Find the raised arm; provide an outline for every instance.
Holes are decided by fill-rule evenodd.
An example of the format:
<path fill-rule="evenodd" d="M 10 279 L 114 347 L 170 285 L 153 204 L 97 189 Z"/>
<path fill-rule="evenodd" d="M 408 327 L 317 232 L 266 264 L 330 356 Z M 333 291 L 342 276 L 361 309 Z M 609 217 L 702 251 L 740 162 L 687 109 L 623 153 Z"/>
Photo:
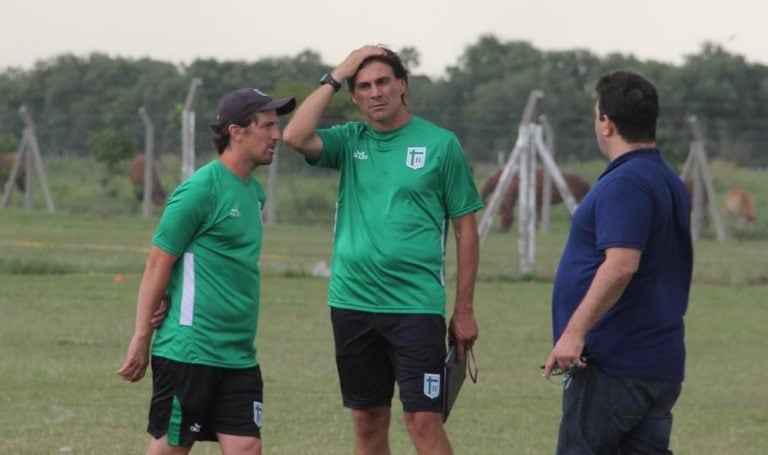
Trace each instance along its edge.
<path fill-rule="evenodd" d="M 323 114 L 335 92 L 333 86 L 329 84 L 322 84 L 309 95 L 296 110 L 283 132 L 283 141 L 291 148 L 301 153 L 309 160 L 316 160 L 320 155 L 323 145 L 322 141 L 315 131 Z M 329 74 L 335 80 L 342 84 L 347 78 L 354 76 L 359 67 L 366 58 L 376 55 L 384 55 L 385 51 L 381 48 L 376 46 L 364 46 L 350 53 L 344 61 Z"/>
<path fill-rule="evenodd" d="M 134 334 L 130 343 L 124 364 L 118 371 L 118 375 L 127 381 L 134 382 L 139 381 L 144 375 L 149 364 L 150 346 L 154 328 L 153 319 L 162 301 L 169 281 L 171 270 L 177 257 L 165 252 L 154 245 L 150 250 L 141 284 L 139 289 Z"/>

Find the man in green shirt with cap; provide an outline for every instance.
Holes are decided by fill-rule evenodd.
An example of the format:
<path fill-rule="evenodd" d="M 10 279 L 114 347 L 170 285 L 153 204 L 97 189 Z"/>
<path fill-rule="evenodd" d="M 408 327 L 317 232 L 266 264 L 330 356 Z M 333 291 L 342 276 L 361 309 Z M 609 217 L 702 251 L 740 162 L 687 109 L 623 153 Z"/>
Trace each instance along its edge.
<path fill-rule="evenodd" d="M 218 441 L 224 454 L 261 454 L 262 398 L 263 385 L 254 342 L 258 323 L 260 283 L 259 263 L 262 241 L 262 212 L 265 196 L 262 186 L 251 174 L 256 167 L 270 164 L 281 136 L 277 116 L 291 112 L 295 106 L 294 98 L 273 99 L 257 89 L 245 88 L 230 93 L 220 103 L 217 121 L 212 125 L 213 139 L 220 157 L 199 169 L 176 189 L 169 200 L 153 238 L 138 296 L 135 328 L 124 364 L 117 373 L 125 380 L 135 382 L 142 379 L 151 360 L 153 375 L 153 395 L 150 408 L 148 431 L 151 435 L 148 454 L 187 454 L 195 441 Z M 165 319 L 154 335 L 152 320 L 166 294 L 169 304 Z"/>

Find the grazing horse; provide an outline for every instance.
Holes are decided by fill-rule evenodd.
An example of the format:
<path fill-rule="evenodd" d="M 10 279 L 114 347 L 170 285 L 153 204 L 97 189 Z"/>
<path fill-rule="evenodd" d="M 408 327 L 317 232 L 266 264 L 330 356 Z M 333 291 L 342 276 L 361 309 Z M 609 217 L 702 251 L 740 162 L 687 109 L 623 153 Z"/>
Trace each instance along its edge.
<path fill-rule="evenodd" d="M 756 223 L 756 206 L 752 194 L 740 188 L 732 188 L 725 194 L 725 211 L 735 219 L 739 227 L 753 228 Z"/>
<path fill-rule="evenodd" d="M 500 224 L 500 232 L 508 232 L 513 222 L 513 215 L 514 209 L 518 196 L 518 177 L 516 173 L 512 179 L 511 183 L 503 196 L 499 211 L 501 219 Z M 583 179 L 577 175 L 569 173 L 562 173 L 568 187 L 576 200 L 581 201 L 590 188 L 590 185 Z M 481 189 L 481 197 L 485 200 L 494 190 L 499 180 L 503 170 L 499 169 L 489 176 L 485 181 Z M 538 168 L 536 176 L 536 210 L 540 219 L 541 214 L 543 179 L 543 170 Z M 557 189 L 553 186 L 550 202 L 554 204 L 562 203 L 562 197 Z"/>
<path fill-rule="evenodd" d="M 131 162 L 130 175 L 131 181 L 133 184 L 136 197 L 140 203 L 143 199 L 145 158 L 144 154 L 136 154 Z M 159 179 L 156 167 L 153 165 L 151 172 L 152 184 L 151 200 L 155 205 L 160 206 L 165 204 L 166 194 Z"/>
<path fill-rule="evenodd" d="M 0 191 L 1 193 L 9 177 L 17 158 L 17 153 L 12 152 L 10 153 L 0 154 Z M 25 191 L 26 164 L 22 159 L 20 166 L 16 175 L 15 182 L 20 191 Z"/>

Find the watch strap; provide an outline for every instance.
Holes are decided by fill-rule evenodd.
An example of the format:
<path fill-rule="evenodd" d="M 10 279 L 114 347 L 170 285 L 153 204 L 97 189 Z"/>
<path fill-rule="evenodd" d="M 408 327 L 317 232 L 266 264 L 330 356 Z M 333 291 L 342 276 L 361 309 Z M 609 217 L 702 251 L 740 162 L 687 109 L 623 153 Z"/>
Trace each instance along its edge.
<path fill-rule="evenodd" d="M 338 92 L 340 90 L 342 86 L 341 82 L 338 81 L 334 78 L 333 77 L 331 73 L 326 73 L 321 77 L 319 81 L 320 85 L 327 84 L 332 86 L 334 90 L 334 92 Z"/>

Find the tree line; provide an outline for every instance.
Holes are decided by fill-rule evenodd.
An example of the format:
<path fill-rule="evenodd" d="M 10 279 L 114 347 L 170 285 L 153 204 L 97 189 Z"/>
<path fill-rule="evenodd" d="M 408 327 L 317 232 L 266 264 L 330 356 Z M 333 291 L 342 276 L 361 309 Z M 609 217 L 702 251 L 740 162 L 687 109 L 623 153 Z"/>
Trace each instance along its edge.
<path fill-rule="evenodd" d="M 747 166 L 768 166 L 768 156 L 761 147 L 768 142 L 768 66 L 749 62 L 713 43 L 704 43 L 696 54 L 686 56 L 682 64 L 676 65 L 616 53 L 601 57 L 587 50 L 543 51 L 524 41 L 502 41 L 489 34 L 469 45 L 443 76 L 429 77 L 418 73 L 419 52 L 413 47 L 400 51 L 411 70 L 411 86 L 407 100 L 411 111 L 457 133 L 472 163 L 496 161 L 499 152 L 508 152 L 515 144 L 518 124 L 529 93 L 536 88 L 545 92 L 537 111 L 546 114 L 555 131 L 557 156 L 562 160 L 594 159 L 598 155 L 592 131 L 593 86 L 600 74 L 618 68 L 633 68 L 653 80 L 659 89 L 661 105 L 658 140 L 670 160 L 679 164 L 687 153 L 691 136 L 684 119 L 695 114 L 707 140 L 708 151 L 715 156 Z M 63 55 L 36 63 L 30 70 L 7 69 L 0 73 L 0 153 L 15 150 L 23 125 L 17 109 L 26 104 L 36 122 L 38 139 L 45 154 L 88 155 L 93 136 L 105 130 L 119 130 L 132 139 L 139 152 L 145 132 L 137 109 L 144 107 L 155 125 L 157 153 L 180 153 L 181 113 L 191 79 L 200 78 L 203 82 L 195 101 L 197 154 L 212 150 L 207 126 L 215 117 L 218 100 L 229 91 L 244 86 L 258 87 L 276 97 L 291 95 L 301 100 L 315 88 L 319 77 L 339 62 L 324 63 L 318 53 L 307 49 L 297 55 L 248 61 L 220 61 L 202 58 L 182 66 L 151 59 L 128 59 L 96 53 L 87 56 Z M 336 96 L 325 119 L 329 123 L 359 118 L 358 110 L 343 96 Z"/>

